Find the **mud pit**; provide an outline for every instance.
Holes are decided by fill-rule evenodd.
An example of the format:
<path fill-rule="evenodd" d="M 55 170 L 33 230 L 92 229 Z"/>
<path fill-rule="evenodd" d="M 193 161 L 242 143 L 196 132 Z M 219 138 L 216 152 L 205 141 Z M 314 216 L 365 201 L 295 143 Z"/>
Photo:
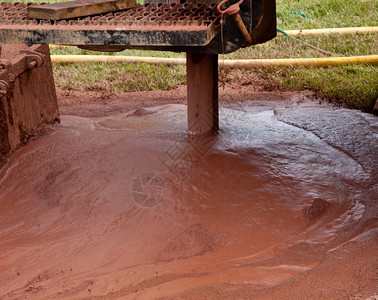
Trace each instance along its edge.
<path fill-rule="evenodd" d="M 377 197 L 378 193 L 377 142 L 378 125 L 377 117 L 310 100 L 305 94 L 248 93 L 245 89 L 230 91 L 231 97 L 222 96 L 220 118 L 221 131 L 218 137 L 204 140 L 186 140 L 186 123 L 185 90 L 180 88 L 173 91 L 132 94 L 103 100 L 91 95 L 60 94 L 62 124 L 43 128 L 33 141 L 14 155 L 0 173 L 0 299 L 26 298 L 35 299 L 53 298 L 148 299 L 220 299 L 306 299 L 373 298 L 377 293 Z"/>

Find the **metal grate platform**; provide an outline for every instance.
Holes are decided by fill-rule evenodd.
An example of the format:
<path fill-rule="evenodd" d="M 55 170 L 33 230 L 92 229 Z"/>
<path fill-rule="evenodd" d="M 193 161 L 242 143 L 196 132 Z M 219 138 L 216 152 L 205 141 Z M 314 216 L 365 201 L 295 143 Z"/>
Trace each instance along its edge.
<path fill-rule="evenodd" d="M 179 49 L 183 47 L 203 47 L 209 44 L 216 34 L 217 30 L 220 26 L 220 16 L 216 9 L 216 4 L 196 4 L 192 3 L 178 4 L 154 3 L 139 5 L 129 9 L 91 16 L 64 20 L 45 20 L 29 19 L 27 15 L 27 7 L 35 4 L 0 2 L 0 43 L 53 44 L 84 45 L 116 45 L 129 46 L 135 48 L 166 48 Z"/>

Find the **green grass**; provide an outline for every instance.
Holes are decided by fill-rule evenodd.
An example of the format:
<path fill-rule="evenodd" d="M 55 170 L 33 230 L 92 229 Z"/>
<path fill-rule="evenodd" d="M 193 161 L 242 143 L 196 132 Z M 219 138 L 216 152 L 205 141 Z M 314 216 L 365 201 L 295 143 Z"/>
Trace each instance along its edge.
<path fill-rule="evenodd" d="M 88 90 L 94 90 L 108 94 L 120 92 L 131 92 L 151 90 L 166 90 L 172 88 L 178 84 L 184 84 L 186 81 L 186 74 L 184 66 L 164 66 L 142 63 L 135 64 L 119 63 L 99 64 L 101 63 L 80 63 L 76 64 L 61 63 L 52 65 L 56 84 L 59 88 L 67 90 L 77 90 L 81 91 Z M 182 57 L 184 54 L 177 53 L 158 51 L 125 50 L 121 52 L 114 52 L 106 53 L 81 49 L 73 47 L 63 47 L 65 48 L 52 49 L 50 54 L 65 55 L 110 55 L 114 56 L 119 55 L 153 57 Z"/>
<path fill-rule="evenodd" d="M 375 66 L 367 65 L 360 65 L 356 66 L 345 66 L 313 68 L 297 67 L 275 68 L 262 68 L 254 70 L 232 70 L 227 75 L 230 79 L 225 79 L 226 82 L 234 81 L 242 85 L 255 85 L 260 86 L 262 90 L 268 91 L 285 88 L 291 90 L 310 90 L 314 91 L 319 95 L 328 99 L 335 103 L 367 112 L 371 111 L 374 105 L 378 92 L 377 80 L 378 76 L 378 70 Z"/>
<path fill-rule="evenodd" d="M 352 108 L 356 108 L 370 112 L 378 95 L 378 72 L 377 66 L 360 65 L 358 66 L 346 65 L 337 67 L 319 68 L 292 67 L 284 68 L 267 68 L 255 70 L 225 70 L 221 79 L 224 82 L 237 82 L 243 84 L 260 84 L 267 89 L 283 89 L 312 90 L 320 95 Z M 176 85 L 185 83 L 185 66 L 163 66 L 144 64 L 90 64 L 54 64 L 54 72 L 57 86 L 63 89 L 80 90 L 96 90 L 106 93 L 125 92 L 158 89 L 169 89 Z M 278 27 L 285 30 L 295 29 L 378 26 L 378 0 L 277 0 L 277 17 Z M 332 56 L 349 56 L 378 54 L 377 34 L 361 34 L 345 35 L 334 34 L 318 36 L 302 36 L 301 40 L 333 53 Z M 279 37 L 264 44 L 245 48 L 228 55 L 221 56 L 221 59 L 287 58 L 312 57 L 326 57 L 328 56 L 307 46 L 289 37 Z M 185 57 L 184 53 L 161 52 L 157 51 L 126 50 L 118 53 L 107 53 L 111 55 L 126 55 L 172 57 Z M 105 54 L 74 48 L 52 49 L 52 54 Z M 306 14 L 307 18 L 289 12 L 296 11 Z M 62 0 L 52 0 L 49 2 L 62 2 Z"/>
<path fill-rule="evenodd" d="M 326 28 L 349 27 L 376 26 L 378 25 L 378 20 L 377 16 L 378 8 L 378 1 L 374 0 L 290 0 L 277 0 L 277 11 L 278 27 L 285 29 L 295 29 Z M 288 11 L 299 11 L 305 13 L 308 18 L 306 19 L 298 15 L 289 14 Z"/>
<path fill-rule="evenodd" d="M 285 74 L 281 74 L 285 71 L 281 70 L 280 79 L 284 85 L 300 90 L 311 89 L 324 96 L 339 103 L 344 104 L 348 107 L 362 110 L 367 112 L 371 112 L 378 94 L 378 69 L 373 66 L 361 65 L 359 66 L 341 66 L 330 68 L 320 68 L 314 69 L 310 68 L 288 69 Z"/>
<path fill-rule="evenodd" d="M 58 64 L 54 65 L 54 73 L 57 86 L 62 89 L 71 90 L 94 90 L 106 93 L 127 92 L 131 92 L 149 90 L 164 90 L 169 89 L 180 83 L 184 83 L 186 79 L 185 70 L 179 66 L 165 67 L 147 64 L 101 64 L 92 63 L 88 64 Z"/>

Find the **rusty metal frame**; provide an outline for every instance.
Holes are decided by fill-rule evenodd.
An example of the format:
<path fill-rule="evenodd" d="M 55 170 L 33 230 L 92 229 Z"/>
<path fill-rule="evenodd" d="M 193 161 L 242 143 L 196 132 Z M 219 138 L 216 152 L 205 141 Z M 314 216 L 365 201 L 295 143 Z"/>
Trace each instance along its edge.
<path fill-rule="evenodd" d="M 36 4 L 0 2 L 0 43 L 53 44 L 60 44 L 82 46 L 120 46 L 128 48 L 220 54 L 233 52 L 244 46 L 248 46 L 265 42 L 276 36 L 276 23 L 275 0 L 245 0 L 240 7 L 240 15 L 243 22 L 250 33 L 251 41 L 246 43 L 233 17 L 226 14 L 221 24 L 221 16 L 216 10 L 216 4 L 198 3 L 191 2 L 181 3 L 151 3 L 143 5 L 137 5 L 133 8 L 96 15 L 65 20 L 40 20 L 27 18 L 27 7 L 31 7 Z M 229 0 L 231 4 L 235 0 Z"/>
<path fill-rule="evenodd" d="M 215 35 L 220 16 L 216 14 L 215 5 L 200 4 L 154 4 L 138 5 L 131 9 L 99 15 L 66 20 L 54 21 L 28 19 L 26 11 L 27 6 L 22 4 L 12 5 L 0 3 L 0 24 L 0 43 L 52 44 L 89 45 L 120 45 L 138 48 L 149 47 L 203 47 L 208 45 Z"/>

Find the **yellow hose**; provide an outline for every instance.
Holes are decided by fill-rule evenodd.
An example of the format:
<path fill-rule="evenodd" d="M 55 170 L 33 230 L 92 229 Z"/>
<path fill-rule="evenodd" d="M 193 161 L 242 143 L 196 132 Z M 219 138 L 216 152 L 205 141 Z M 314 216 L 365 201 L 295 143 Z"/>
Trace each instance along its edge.
<path fill-rule="evenodd" d="M 374 33 L 378 32 L 378 27 L 351 27 L 349 28 L 331 28 L 317 29 L 289 30 L 285 30 L 285 32 L 292 36 L 299 35 L 311 35 L 332 34 L 346 34 L 367 33 Z M 279 36 L 283 36 L 283 34 L 279 32 L 276 34 Z"/>
<path fill-rule="evenodd" d="M 232 68 L 254 68 L 274 66 L 275 67 L 300 66 L 313 67 L 324 67 L 340 65 L 349 64 L 371 64 L 375 65 L 378 64 L 378 55 L 372 55 L 368 56 L 339 57 L 319 58 L 306 58 L 284 59 L 267 59 L 245 60 L 225 60 L 224 63 L 220 60 L 220 65 Z"/>
<path fill-rule="evenodd" d="M 371 64 L 375 65 L 378 64 L 378 55 L 370 55 L 368 56 L 338 57 L 322 58 L 306 58 L 284 59 L 267 59 L 233 60 L 219 60 L 219 65 L 231 68 L 254 68 L 274 66 L 276 67 L 297 66 L 312 66 L 323 67 L 347 64 Z M 92 62 L 97 63 L 144 63 L 170 65 L 186 65 L 186 58 L 168 58 L 146 57 L 124 56 L 87 55 L 51 55 L 51 59 L 53 63 L 88 63 Z"/>
<path fill-rule="evenodd" d="M 54 63 L 87 63 L 91 62 L 102 63 L 148 63 L 152 64 L 175 65 L 185 65 L 186 63 L 185 58 L 170 58 L 150 57 L 128 56 L 117 56 L 95 55 L 51 55 L 51 61 Z"/>

